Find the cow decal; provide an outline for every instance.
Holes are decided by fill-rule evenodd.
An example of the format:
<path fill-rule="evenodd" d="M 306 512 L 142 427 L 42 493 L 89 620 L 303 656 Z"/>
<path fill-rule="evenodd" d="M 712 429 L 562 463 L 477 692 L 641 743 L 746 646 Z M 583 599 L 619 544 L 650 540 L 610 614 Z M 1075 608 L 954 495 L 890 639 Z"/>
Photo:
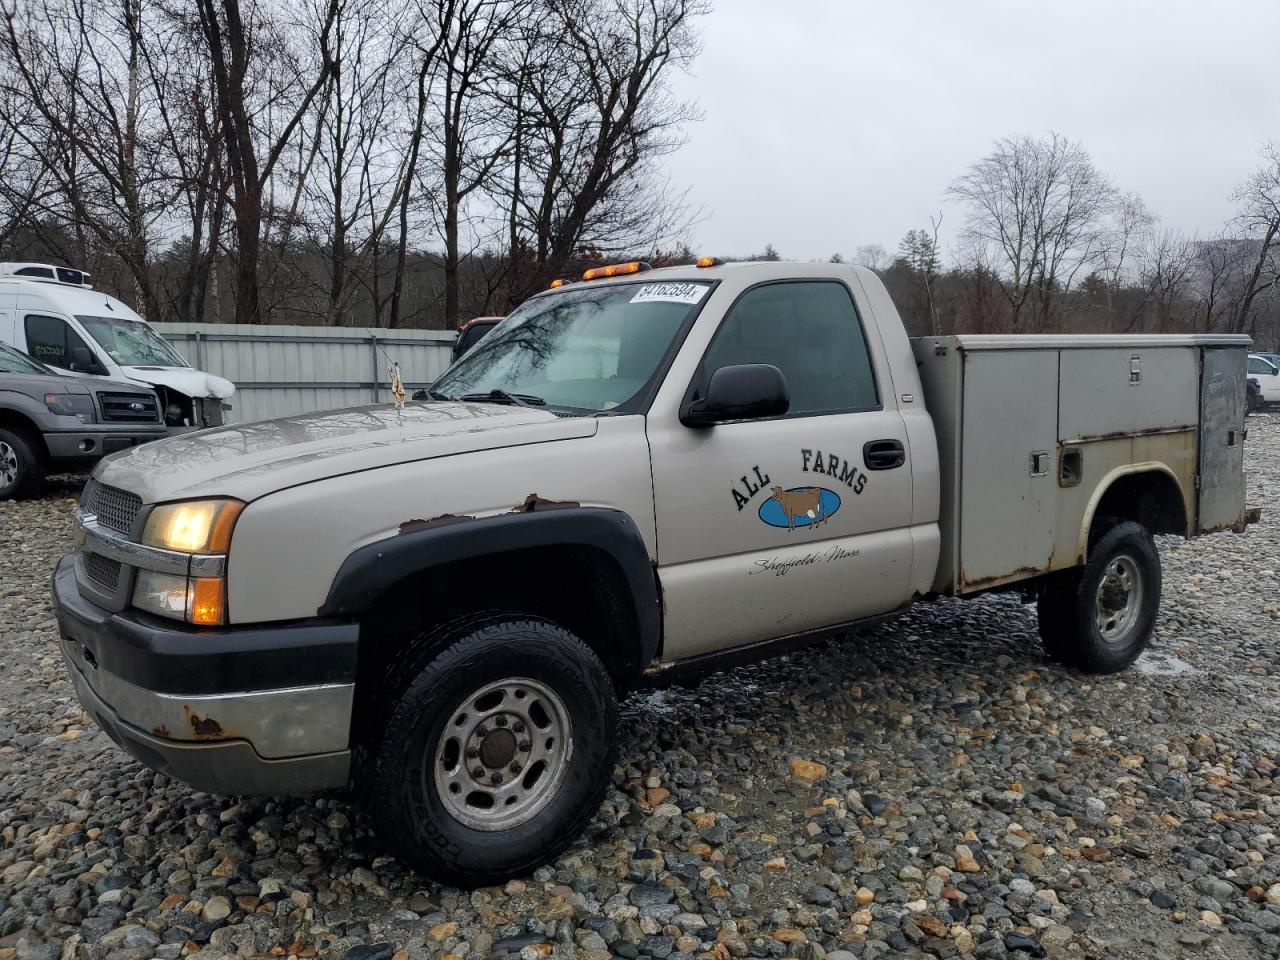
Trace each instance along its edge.
<path fill-rule="evenodd" d="M 770 475 L 775 469 L 765 470 L 757 463 L 742 472 L 742 477 L 730 482 L 729 487 L 736 512 L 741 513 L 749 506 L 753 506 L 763 497 L 757 509 L 758 518 L 767 525 L 792 531 L 798 528 L 817 528 L 827 523 L 842 506 L 842 496 L 855 497 L 862 495 L 867 485 L 867 475 L 845 456 L 816 449 L 798 450 L 797 465 L 801 475 L 821 474 L 827 486 L 806 485 L 786 488 L 774 482 Z"/>
<path fill-rule="evenodd" d="M 797 528 L 818 527 L 826 523 L 840 507 L 841 499 L 834 491 L 820 487 L 798 487 L 787 489 L 774 485 L 771 491 L 772 495 L 761 504 L 757 515 L 764 523 L 792 531 Z"/>

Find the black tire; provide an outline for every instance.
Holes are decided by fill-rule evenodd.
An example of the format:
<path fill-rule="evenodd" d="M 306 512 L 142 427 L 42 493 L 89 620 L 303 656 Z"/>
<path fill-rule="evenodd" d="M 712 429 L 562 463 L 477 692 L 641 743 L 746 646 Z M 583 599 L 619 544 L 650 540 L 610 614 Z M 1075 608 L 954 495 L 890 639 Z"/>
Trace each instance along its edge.
<path fill-rule="evenodd" d="M 1056 575 L 1041 588 L 1038 604 L 1039 633 L 1048 654 L 1063 664 L 1095 674 L 1115 673 L 1131 665 L 1148 646 L 1159 607 L 1162 584 L 1160 559 L 1150 532 L 1132 521 L 1107 521 L 1094 536 L 1086 564 L 1077 571 Z"/>
<path fill-rule="evenodd" d="M 1038 632 L 1043 646 L 1050 657 L 1068 667 L 1079 668 L 1078 657 L 1079 649 L 1072 630 L 1072 609 L 1080 578 L 1079 572 L 1075 570 L 1054 575 L 1040 589 L 1037 605 Z"/>
<path fill-rule="evenodd" d="M 527 873 L 561 853 L 576 839 L 600 807 L 617 758 L 617 695 L 606 668 L 594 652 L 570 632 L 549 621 L 531 617 L 487 616 L 457 620 L 421 637 L 388 671 L 370 738 L 361 752 L 358 776 L 379 833 L 393 850 L 425 875 L 444 883 L 468 887 L 492 884 Z M 563 733 L 555 747 L 560 760 L 539 760 L 539 750 L 549 750 L 557 732 Z M 500 798 L 503 791 L 515 791 L 519 802 L 508 815 Z M 509 825 L 493 820 L 504 816 L 525 818 Z M 470 803 L 488 796 L 490 808 Z M 497 691 L 476 697 L 492 685 Z M 467 753 L 468 743 L 480 751 Z"/>
<path fill-rule="evenodd" d="M 36 444 L 24 434 L 8 428 L 0 427 L 0 500 L 19 499 L 30 495 L 38 489 L 46 473 L 42 453 Z"/>

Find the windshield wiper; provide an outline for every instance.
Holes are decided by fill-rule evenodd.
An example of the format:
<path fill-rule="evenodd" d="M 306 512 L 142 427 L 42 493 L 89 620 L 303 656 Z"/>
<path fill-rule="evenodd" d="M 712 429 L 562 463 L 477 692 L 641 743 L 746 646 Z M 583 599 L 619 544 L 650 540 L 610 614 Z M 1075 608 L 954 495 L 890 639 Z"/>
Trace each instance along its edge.
<path fill-rule="evenodd" d="M 485 393 L 477 393 L 465 394 L 457 399 L 463 401 L 478 401 L 501 402 L 524 407 L 535 406 L 545 406 L 547 401 L 542 397 L 526 394 L 514 394 L 495 388 Z"/>
<path fill-rule="evenodd" d="M 437 390 L 431 389 L 425 391 L 431 399 L 442 401 L 451 401 L 455 399 Z"/>

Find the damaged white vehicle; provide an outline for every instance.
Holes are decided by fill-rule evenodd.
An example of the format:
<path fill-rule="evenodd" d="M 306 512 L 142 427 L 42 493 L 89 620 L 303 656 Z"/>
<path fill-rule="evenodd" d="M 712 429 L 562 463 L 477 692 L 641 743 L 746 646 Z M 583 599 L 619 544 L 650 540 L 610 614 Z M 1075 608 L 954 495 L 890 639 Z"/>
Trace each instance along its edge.
<path fill-rule="evenodd" d="M 153 388 L 159 397 L 165 423 L 172 433 L 223 425 L 236 387 L 229 380 L 195 369 L 140 316 L 120 300 L 92 288 L 89 275 L 76 269 L 36 263 L 0 263 L 0 341 L 14 346 L 57 371 L 135 382 Z"/>

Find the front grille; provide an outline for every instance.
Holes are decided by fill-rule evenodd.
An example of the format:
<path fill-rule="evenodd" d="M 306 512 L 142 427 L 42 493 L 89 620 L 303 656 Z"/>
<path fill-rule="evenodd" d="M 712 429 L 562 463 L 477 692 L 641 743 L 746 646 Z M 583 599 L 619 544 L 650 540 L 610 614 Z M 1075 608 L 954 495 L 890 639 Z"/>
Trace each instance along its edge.
<path fill-rule="evenodd" d="M 127 393 L 98 393 L 105 422 L 123 422 L 154 423 L 159 422 L 159 407 L 155 395 Z"/>
<path fill-rule="evenodd" d="M 121 569 L 121 562 L 95 554 L 86 554 L 84 559 L 86 573 L 89 579 L 107 591 L 114 592 L 118 586 Z"/>
<path fill-rule="evenodd" d="M 96 515 L 99 523 L 118 532 L 128 535 L 132 532 L 133 525 L 141 506 L 141 498 L 132 493 L 100 483 L 94 479 L 90 479 L 86 485 L 81 500 L 81 506 L 86 512 Z"/>

